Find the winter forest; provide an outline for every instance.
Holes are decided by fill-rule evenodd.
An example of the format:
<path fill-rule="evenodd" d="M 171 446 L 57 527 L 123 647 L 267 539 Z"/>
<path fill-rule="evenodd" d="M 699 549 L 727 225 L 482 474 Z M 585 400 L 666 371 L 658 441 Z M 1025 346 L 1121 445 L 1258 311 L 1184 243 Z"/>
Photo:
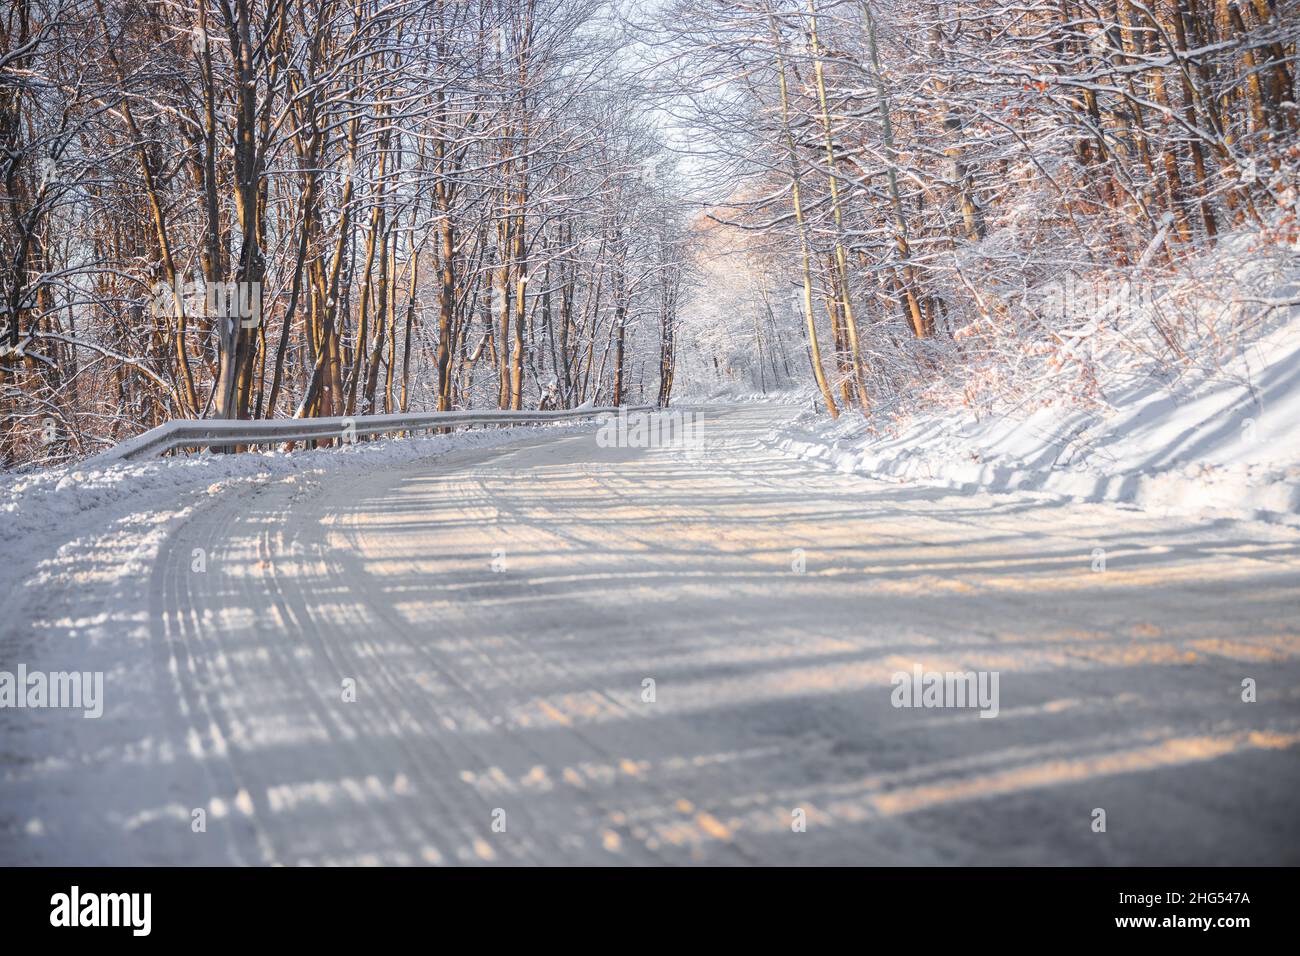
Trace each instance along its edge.
<path fill-rule="evenodd" d="M 1272 291 L 1296 254 L 1300 145 L 1296 85 L 1300 6 L 1295 0 L 662 0 L 4 0 L 0 39 L 0 467 L 25 468 L 78 460 L 170 419 L 342 416 L 397 411 L 656 404 L 713 391 L 803 390 L 824 414 L 884 420 L 930 404 L 979 405 L 1010 394 L 1036 401 L 1104 402 L 1102 369 L 1154 369 L 1169 379 L 1219 361 L 1287 302 Z"/>

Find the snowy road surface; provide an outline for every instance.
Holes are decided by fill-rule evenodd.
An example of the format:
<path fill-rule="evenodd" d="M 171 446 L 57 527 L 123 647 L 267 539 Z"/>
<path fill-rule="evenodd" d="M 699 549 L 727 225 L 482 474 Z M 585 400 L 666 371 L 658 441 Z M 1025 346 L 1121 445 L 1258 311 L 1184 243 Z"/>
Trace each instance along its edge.
<path fill-rule="evenodd" d="M 5 612 L 2 668 L 106 670 L 104 716 L 96 721 L 67 710 L 0 710 L 0 863 L 1161 864 L 1300 863 L 1300 537 L 1281 525 L 1159 515 L 1030 495 L 967 494 L 846 476 L 778 454 L 762 439 L 788 411 L 753 406 L 706 411 L 705 450 L 599 448 L 594 431 L 527 432 L 510 444 L 304 483 L 263 481 L 204 496 L 163 526 L 139 516 L 86 532 L 56 574 L 43 564 Z M 998 672 L 1000 712 L 893 707 L 891 675 L 922 670 Z M 1242 702 L 1244 678 L 1256 681 L 1258 702 Z"/>

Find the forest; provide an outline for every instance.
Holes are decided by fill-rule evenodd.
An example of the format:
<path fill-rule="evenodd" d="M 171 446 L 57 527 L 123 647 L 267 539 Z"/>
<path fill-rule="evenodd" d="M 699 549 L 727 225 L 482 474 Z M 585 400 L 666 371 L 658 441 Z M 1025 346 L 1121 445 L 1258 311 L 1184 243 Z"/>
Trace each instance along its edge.
<path fill-rule="evenodd" d="M 0 467 L 25 468 L 75 460 L 172 418 L 273 418 L 475 408 L 534 409 L 652 403 L 726 383 L 810 389 L 823 412 L 883 416 L 920 401 L 967 401 L 1036 383 L 1049 397 L 1096 398 L 1098 366 L 1128 356 L 1169 372 L 1214 358 L 1286 301 L 1246 290 L 1242 274 L 1275 276 L 1297 257 L 1298 125 L 1295 79 L 1300 13 L 1296 0 L 961 0 L 664 0 L 5 0 L 0 38 Z"/>
<path fill-rule="evenodd" d="M 657 400 L 660 364 L 671 366 L 671 330 L 682 273 L 683 222 L 652 170 L 657 150 L 629 88 L 612 75 L 617 36 L 601 5 L 589 0 L 498 2 L 148 2 L 15 0 L 0 25 L 0 129 L 5 230 L 0 242 L 4 356 L 0 361 L 0 454 L 8 465 L 81 456 L 132 433 L 176 417 L 251 418 L 348 415 L 411 409 L 571 407 L 589 399 L 615 405 L 629 392 Z"/>
<path fill-rule="evenodd" d="M 662 43 L 675 88 L 690 91 L 675 111 L 698 136 L 700 176 L 722 199 L 695 230 L 713 303 L 692 302 L 679 338 L 699 345 L 683 352 L 683 377 L 735 379 L 754 391 L 810 387 L 824 413 L 862 412 L 875 428 L 954 407 L 992 415 L 1016 405 L 1070 401 L 1107 408 L 1106 386 L 1145 378 L 1172 386 L 1187 376 L 1214 374 L 1296 304 L 1299 162 L 1295 76 L 1300 7 L 1294 0 L 1055 0 L 897 3 L 869 0 L 729 3 L 679 0 Z M 694 359 L 720 355 L 720 376 Z"/>

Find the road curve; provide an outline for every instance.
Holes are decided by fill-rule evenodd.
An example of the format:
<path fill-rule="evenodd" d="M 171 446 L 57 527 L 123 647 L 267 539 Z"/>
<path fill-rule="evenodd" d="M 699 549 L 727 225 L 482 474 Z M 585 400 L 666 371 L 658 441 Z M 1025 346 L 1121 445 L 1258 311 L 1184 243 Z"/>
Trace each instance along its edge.
<path fill-rule="evenodd" d="M 143 574 L 151 679 L 135 689 L 157 716 L 154 738 L 85 774 L 25 778 L 23 798 L 38 806 L 43 785 L 85 813 L 55 844 L 16 862 L 323 864 L 1203 864 L 1300 863 L 1300 552 L 1294 531 L 1262 524 L 1172 517 L 1032 495 L 967 494 L 847 476 L 777 454 L 763 439 L 787 412 L 769 408 L 705 409 L 704 448 L 602 448 L 593 431 L 526 434 L 516 443 L 328 481 L 306 493 L 284 482 L 213 499 L 172 530 Z M 895 707 L 893 674 L 982 671 L 999 675 L 996 718 L 969 707 Z M 84 758 L 102 728 L 73 726 Z M 1255 681 L 1257 701 L 1242 701 L 1244 679 Z"/>

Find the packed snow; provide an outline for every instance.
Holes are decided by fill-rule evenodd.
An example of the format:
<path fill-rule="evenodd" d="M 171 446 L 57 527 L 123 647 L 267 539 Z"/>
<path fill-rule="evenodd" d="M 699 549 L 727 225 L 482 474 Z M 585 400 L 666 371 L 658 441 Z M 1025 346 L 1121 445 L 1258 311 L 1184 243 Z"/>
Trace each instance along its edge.
<path fill-rule="evenodd" d="M 5 666 L 103 673 L 102 717 L 56 708 L 0 711 L 0 863 L 339 864 L 1170 863 L 1295 862 L 1296 708 L 1295 531 L 1271 523 L 1187 519 L 1024 492 L 1006 496 L 883 482 L 819 468 L 764 443 L 797 409 L 752 403 L 704 409 L 703 448 L 610 446 L 592 425 L 463 436 L 356 450 L 129 467 L 142 489 L 96 477 L 96 497 L 78 497 L 76 481 L 39 497 L 50 529 L 77 535 L 11 593 L 0 632 Z M 895 702 L 899 673 L 982 674 L 980 708 Z M 1093 807 L 1107 811 L 1110 833 L 1093 831 Z M 1242 702 L 1245 678 L 1259 683 L 1258 703 Z"/>

